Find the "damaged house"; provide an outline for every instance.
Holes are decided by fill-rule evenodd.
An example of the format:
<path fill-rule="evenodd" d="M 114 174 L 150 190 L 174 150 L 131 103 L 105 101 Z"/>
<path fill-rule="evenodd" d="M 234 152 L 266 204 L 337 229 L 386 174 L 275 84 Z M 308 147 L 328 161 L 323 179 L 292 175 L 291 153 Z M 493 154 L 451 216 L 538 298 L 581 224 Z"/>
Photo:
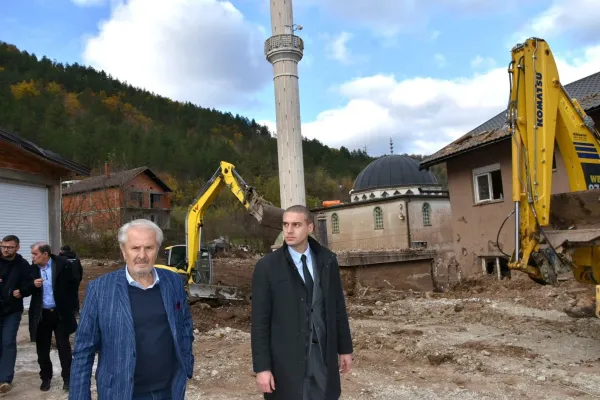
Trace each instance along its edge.
<path fill-rule="evenodd" d="M 171 202 L 170 195 L 172 191 L 166 183 L 147 167 L 142 167 L 111 173 L 108 163 L 103 174 L 79 181 L 64 182 L 62 194 L 63 224 L 67 230 L 74 231 L 80 230 L 96 232 L 117 229 L 123 224 L 134 219 L 141 218 L 148 219 L 156 223 L 163 229 L 167 229 L 170 224 Z"/>
<path fill-rule="evenodd" d="M 442 163 L 446 163 L 452 215 L 453 248 L 460 273 L 464 276 L 472 275 L 479 271 L 500 276 L 503 269 L 507 269 L 507 264 L 515 245 L 514 240 L 515 220 L 514 215 L 507 219 L 514 207 L 512 200 L 512 156 L 511 139 L 505 124 L 507 111 L 503 111 L 422 161 L 419 168 L 424 169 Z M 600 72 L 565 85 L 565 89 L 571 97 L 577 99 L 585 111 L 595 122 L 598 127 L 600 123 Z M 553 161 L 553 176 L 552 193 L 561 193 L 570 191 L 565 168 L 560 152 L 556 146 Z"/>

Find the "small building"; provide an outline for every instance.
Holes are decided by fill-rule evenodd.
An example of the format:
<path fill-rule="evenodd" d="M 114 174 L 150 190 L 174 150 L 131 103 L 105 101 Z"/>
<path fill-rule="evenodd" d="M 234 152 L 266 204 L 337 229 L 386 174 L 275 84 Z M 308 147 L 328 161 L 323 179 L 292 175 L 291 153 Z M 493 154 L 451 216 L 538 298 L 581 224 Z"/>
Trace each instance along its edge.
<path fill-rule="evenodd" d="M 404 249 L 413 248 L 427 248 L 437 250 L 450 249 L 452 240 L 450 203 L 448 193 L 444 190 L 433 173 L 419 170 L 419 163 L 414 159 L 405 155 L 387 155 L 374 160 L 358 175 L 350 192 L 351 201 L 326 207 L 319 207 L 312 210 L 321 221 L 326 220 L 327 226 L 327 243 L 331 251 Z"/>
<path fill-rule="evenodd" d="M 170 196 L 171 190 L 165 182 L 161 179 L 146 166 L 112 173 L 107 163 L 103 174 L 79 181 L 65 182 L 63 189 L 63 216 L 65 229 L 72 232 L 80 230 L 96 233 L 118 229 L 121 225 L 133 219 L 142 218 L 148 219 L 156 223 L 163 229 L 168 229 L 170 224 L 171 201 Z"/>
<path fill-rule="evenodd" d="M 511 138 L 506 125 L 506 111 L 503 111 L 422 161 L 419 168 L 426 169 L 436 164 L 446 163 L 448 182 L 452 211 L 452 225 L 454 253 L 462 276 L 472 275 L 480 271 L 500 276 L 501 270 L 507 268 L 507 264 L 515 246 L 515 216 L 507 218 L 514 208 L 512 197 L 512 157 Z M 600 124 L 600 72 L 566 85 L 565 89 L 572 98 L 576 98 L 589 116 L 595 121 L 596 125 Z M 552 194 L 570 191 L 566 170 L 559 151 L 556 146 L 553 161 L 553 173 Z"/>
<path fill-rule="evenodd" d="M 381 156 L 372 162 L 358 175 L 350 192 L 350 202 L 314 208 L 317 235 L 322 242 L 338 255 L 338 261 L 343 270 L 343 285 L 350 293 L 360 287 L 429 290 L 435 289 L 432 264 L 452 250 L 451 210 L 448 194 L 432 173 L 419 170 L 419 163 L 408 155 L 392 155 Z"/>
<path fill-rule="evenodd" d="M 20 254 L 31 263 L 30 245 L 38 241 L 47 241 L 55 253 L 59 252 L 61 245 L 61 180 L 81 176 L 85 177 L 90 175 L 90 169 L 84 166 L 63 158 L 54 152 L 41 148 L 32 142 L 13 132 L 0 128 L 0 239 L 6 235 L 13 234 L 19 237 L 21 249 Z"/>

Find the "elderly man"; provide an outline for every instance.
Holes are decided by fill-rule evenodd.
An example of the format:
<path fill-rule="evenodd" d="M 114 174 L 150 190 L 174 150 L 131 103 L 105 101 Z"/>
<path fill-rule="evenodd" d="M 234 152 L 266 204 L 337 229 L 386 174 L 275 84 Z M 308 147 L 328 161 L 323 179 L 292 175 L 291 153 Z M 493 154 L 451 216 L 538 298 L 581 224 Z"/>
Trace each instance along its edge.
<path fill-rule="evenodd" d="M 353 347 L 338 265 L 334 254 L 311 237 L 314 227 L 311 214 L 306 207 L 298 205 L 287 208 L 283 216 L 283 226 L 284 244 L 280 249 L 268 254 L 257 263 L 252 277 L 252 315 L 251 344 L 254 370 L 257 374 L 257 384 L 265 399 L 278 400 L 337 400 L 341 393 L 340 372 L 345 373 L 351 369 Z"/>
<path fill-rule="evenodd" d="M 96 382 L 99 400 L 164 399 L 181 400 L 185 398 L 187 379 L 192 377 L 194 359 L 192 351 L 193 327 L 191 315 L 183 282 L 178 275 L 167 270 L 154 268 L 154 264 L 163 239 L 163 234 L 160 228 L 150 220 L 140 219 L 125 224 L 119 231 L 118 238 L 126 266 L 120 269 L 100 277 L 89 283 L 81 312 L 79 328 L 76 336 L 71 381 L 70 400 L 91 400 L 90 385 L 95 352 L 99 352 Z"/>
<path fill-rule="evenodd" d="M 1 341 L 0 360 L 0 393 L 5 393 L 11 390 L 17 353 L 17 346 L 16 339 L 24 308 L 22 298 L 31 295 L 33 288 L 33 282 L 30 271 L 30 265 L 18 252 L 20 248 L 20 241 L 18 237 L 13 235 L 8 235 L 1 240 L 0 270 L 0 334 Z"/>
<path fill-rule="evenodd" d="M 72 354 L 69 336 L 77 330 L 77 324 L 75 313 L 76 305 L 74 301 L 78 283 L 74 276 L 70 263 L 66 258 L 52 254 L 50 246 L 42 241 L 31 245 L 31 253 L 33 268 L 34 287 L 29 310 L 29 325 L 31 340 L 36 342 L 38 361 L 40 367 L 41 391 L 48 391 L 51 386 L 51 380 L 53 376 L 53 367 L 50 356 L 52 334 L 54 333 L 61 366 L 61 375 L 63 379 L 63 389 L 68 391 Z"/>

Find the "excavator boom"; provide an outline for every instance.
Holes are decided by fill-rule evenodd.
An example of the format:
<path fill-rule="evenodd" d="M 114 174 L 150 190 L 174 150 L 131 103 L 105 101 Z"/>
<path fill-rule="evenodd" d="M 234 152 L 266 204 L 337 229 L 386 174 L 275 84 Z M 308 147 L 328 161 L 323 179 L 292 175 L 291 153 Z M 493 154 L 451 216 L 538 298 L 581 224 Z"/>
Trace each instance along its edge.
<path fill-rule="evenodd" d="M 202 247 L 202 231 L 206 211 L 215 199 L 222 188 L 227 187 L 253 217 L 262 225 L 277 230 L 281 230 L 283 225 L 283 216 L 284 210 L 274 206 L 259 195 L 253 187 L 247 184 L 235 170 L 235 166 L 222 160 L 219 167 L 189 207 L 185 223 L 185 234 L 186 238 L 185 251 L 185 260 L 181 260 L 183 256 L 175 257 L 175 249 L 181 251 L 183 246 L 179 245 L 167 249 L 168 254 L 169 266 L 157 266 L 181 273 L 182 271 L 173 265 L 186 265 L 185 275 L 189 296 L 193 298 L 202 299 L 217 298 L 229 300 L 242 300 L 243 296 L 236 287 L 224 286 L 213 282 L 212 258 L 208 249 Z"/>
<path fill-rule="evenodd" d="M 507 118 L 512 140 L 512 180 L 516 219 L 515 250 L 508 268 L 525 272 L 534 280 L 543 284 L 556 283 L 558 274 L 572 271 L 576 279 L 582 282 L 600 284 L 600 168 L 600 136 L 593 122 L 575 99 L 571 99 L 561 83 L 554 57 L 546 41 L 535 37 L 513 48 L 509 72 L 511 87 Z M 570 187 L 570 192 L 552 194 L 552 166 L 556 145 L 562 157 Z"/>

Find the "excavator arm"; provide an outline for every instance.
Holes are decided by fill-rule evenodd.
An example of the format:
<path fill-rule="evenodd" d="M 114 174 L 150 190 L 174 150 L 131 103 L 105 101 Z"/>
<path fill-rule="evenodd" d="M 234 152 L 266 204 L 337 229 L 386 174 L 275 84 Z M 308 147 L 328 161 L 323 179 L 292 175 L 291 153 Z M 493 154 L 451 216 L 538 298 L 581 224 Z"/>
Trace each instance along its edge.
<path fill-rule="evenodd" d="M 591 119 L 575 99 L 571 99 L 561 84 L 554 57 L 546 41 L 536 38 L 532 38 L 512 48 L 512 59 L 509 67 L 510 85 L 510 98 L 507 115 L 508 125 L 512 138 L 512 185 L 516 219 L 515 230 L 515 249 L 508 268 L 525 272 L 539 284 L 555 284 L 558 274 L 571 271 L 578 281 L 593 284 L 600 284 L 600 173 L 600 136 Z M 564 162 L 571 192 L 552 194 L 552 167 L 556 145 Z"/>
<path fill-rule="evenodd" d="M 221 160 L 220 166 L 191 205 L 186 218 L 186 242 L 188 266 L 188 275 L 192 276 L 192 269 L 200 269 L 202 265 L 197 265 L 200 258 L 202 235 L 202 228 L 204 224 L 204 216 L 207 209 L 212 203 L 222 188 L 226 186 L 248 211 L 261 225 L 281 230 L 282 226 L 283 210 L 274 206 L 259 195 L 254 188 L 248 185 L 236 171 L 234 165 Z"/>
<path fill-rule="evenodd" d="M 209 249 L 202 246 L 202 229 L 204 225 L 204 217 L 207 210 L 222 189 L 226 186 L 246 209 L 261 225 L 282 231 L 284 210 L 274 206 L 259 195 L 254 188 L 247 184 L 235 170 L 235 165 L 221 160 L 220 166 L 189 207 L 185 223 L 186 244 L 170 246 L 166 248 L 167 265 L 155 265 L 159 268 L 170 270 L 179 274 L 185 281 L 189 297 L 197 300 L 206 299 L 242 300 L 247 298 L 237 287 L 225 286 L 214 282 L 212 258 Z"/>

